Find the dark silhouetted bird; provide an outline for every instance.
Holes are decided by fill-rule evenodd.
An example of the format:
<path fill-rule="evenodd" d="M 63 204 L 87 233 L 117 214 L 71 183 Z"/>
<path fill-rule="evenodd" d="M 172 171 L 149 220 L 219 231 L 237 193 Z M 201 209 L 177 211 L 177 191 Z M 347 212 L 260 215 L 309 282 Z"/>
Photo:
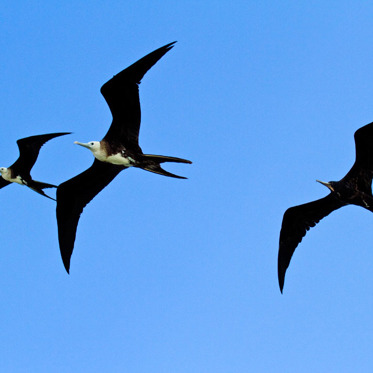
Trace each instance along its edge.
<path fill-rule="evenodd" d="M 316 180 L 325 186 L 330 190 L 330 194 L 323 198 L 309 203 L 289 208 L 284 215 L 280 234 L 278 260 L 278 277 L 281 293 L 283 289 L 285 274 L 290 262 L 292 256 L 297 246 L 310 228 L 315 226 L 320 220 L 335 210 L 349 204 L 357 205 L 365 208 L 373 213 L 373 199 L 371 186 L 373 175 L 373 122 L 356 131 L 354 136 L 355 140 L 356 154 L 356 160 L 350 171 L 339 181 L 323 182 Z"/>
<path fill-rule="evenodd" d="M 174 42 L 166 45 L 150 53 L 116 75 L 101 87 L 101 91 L 111 111 L 113 118 L 112 123 L 107 133 L 101 141 L 93 141 L 86 143 L 75 142 L 91 150 L 95 158 L 92 166 L 82 173 L 63 183 L 57 188 L 57 211 L 58 235 L 61 254 L 66 271 L 69 272 L 71 255 L 72 255 L 78 222 L 84 207 L 123 170 L 130 167 L 135 167 L 170 177 L 186 179 L 183 177 L 175 175 L 162 169 L 160 164 L 165 162 L 190 163 L 190 161 L 180 158 L 156 155 L 143 154 L 138 142 L 141 117 L 139 95 L 139 85 L 146 72 L 167 52 L 173 47 Z"/>
<path fill-rule="evenodd" d="M 31 170 L 37 159 L 41 147 L 48 141 L 53 138 L 64 135 L 70 134 L 70 132 L 65 132 L 63 133 L 55 133 L 32 136 L 17 140 L 17 144 L 19 148 L 20 155 L 16 162 L 9 167 L 0 167 L 1 178 L 0 179 L 0 188 L 2 188 L 11 183 L 11 182 L 26 186 L 38 193 L 48 198 L 53 199 L 44 193 L 43 189 L 52 187 L 57 188 L 57 186 L 33 180 L 30 174 Z"/>

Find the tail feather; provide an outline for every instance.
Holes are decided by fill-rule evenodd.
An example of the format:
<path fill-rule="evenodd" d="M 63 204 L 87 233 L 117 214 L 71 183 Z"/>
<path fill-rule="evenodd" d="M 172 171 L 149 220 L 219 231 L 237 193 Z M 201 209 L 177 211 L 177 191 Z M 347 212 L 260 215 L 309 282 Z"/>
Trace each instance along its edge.
<path fill-rule="evenodd" d="M 141 167 L 143 169 L 147 171 L 151 172 L 165 176 L 181 179 L 188 179 L 185 177 L 179 176 L 169 172 L 161 168 L 162 167 L 158 164 L 153 164 L 155 165 L 149 165 Z"/>
<path fill-rule="evenodd" d="M 50 184 L 33 180 L 27 184 L 28 187 L 39 194 L 40 194 L 46 197 L 55 201 L 56 201 L 55 199 L 47 195 L 42 189 L 47 188 L 57 188 L 57 186 Z"/>
<path fill-rule="evenodd" d="M 141 155 L 147 160 L 150 160 L 159 163 L 169 162 L 182 163 L 191 164 L 192 162 L 188 160 L 180 158 L 167 156 L 158 155 L 146 154 Z"/>
<path fill-rule="evenodd" d="M 35 186 L 39 189 L 52 188 L 57 188 L 57 186 L 55 185 L 46 183 L 33 180 L 33 186 Z"/>
<path fill-rule="evenodd" d="M 142 154 L 143 159 L 138 163 L 137 167 L 141 168 L 147 171 L 170 177 L 182 179 L 188 179 L 185 177 L 179 176 L 169 172 L 161 168 L 160 164 L 167 162 L 184 163 L 191 164 L 192 162 L 188 160 L 180 158 L 167 156 L 147 154 Z"/>
<path fill-rule="evenodd" d="M 42 189 L 34 188 L 36 187 L 30 187 L 29 185 L 29 188 L 41 195 L 42 195 L 54 201 L 55 201 L 57 200 L 49 196 L 45 193 L 44 192 Z"/>

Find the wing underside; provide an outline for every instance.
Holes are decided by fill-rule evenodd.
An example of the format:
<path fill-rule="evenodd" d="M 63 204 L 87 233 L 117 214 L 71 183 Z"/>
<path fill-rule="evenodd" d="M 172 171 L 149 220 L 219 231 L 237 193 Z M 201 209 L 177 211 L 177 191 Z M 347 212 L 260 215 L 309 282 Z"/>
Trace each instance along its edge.
<path fill-rule="evenodd" d="M 116 75 L 101 87 L 101 92 L 105 99 L 109 107 L 113 117 L 112 123 L 107 133 L 103 139 L 107 140 L 111 144 L 118 144 L 130 147 L 135 150 L 138 145 L 138 141 L 141 118 L 141 114 L 139 94 L 139 85 L 144 75 L 158 60 L 172 48 L 174 43 L 170 43 L 150 53 L 125 69 Z"/>
<path fill-rule="evenodd" d="M 58 235 L 61 254 L 62 259 L 67 272 L 69 272 L 70 262 L 71 256 L 73 251 L 77 228 L 80 216 L 85 206 L 102 190 L 109 184 L 124 167 L 102 162 L 95 159 L 91 167 L 85 171 L 60 185 L 57 189 L 57 207 L 56 211 L 58 228 Z"/>
<path fill-rule="evenodd" d="M 311 227 L 314 227 L 320 220 L 328 215 L 333 211 L 345 205 L 344 203 L 339 200 L 331 193 L 329 195 L 321 199 L 308 203 L 296 206 L 290 208 L 284 213 L 280 235 L 278 259 L 278 277 L 280 289 L 282 293 L 284 282 L 285 274 L 293 254 L 296 248 Z"/>
<path fill-rule="evenodd" d="M 71 133 L 69 132 L 64 132 L 62 133 L 55 133 L 47 134 L 32 136 L 17 140 L 17 146 L 18 144 L 20 154 L 19 157 L 14 164 L 9 167 L 17 174 L 26 175 L 30 176 L 30 172 L 38 157 L 41 147 L 48 141 L 56 137 L 66 135 Z"/>

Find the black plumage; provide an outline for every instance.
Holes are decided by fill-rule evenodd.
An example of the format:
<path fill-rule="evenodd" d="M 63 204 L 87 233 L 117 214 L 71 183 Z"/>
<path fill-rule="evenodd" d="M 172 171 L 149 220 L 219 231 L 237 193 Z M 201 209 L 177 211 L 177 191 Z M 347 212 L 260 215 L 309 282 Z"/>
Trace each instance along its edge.
<path fill-rule="evenodd" d="M 100 142 L 93 142 L 85 144 L 77 143 L 90 149 L 96 157 L 91 167 L 82 173 L 63 183 L 57 188 L 57 211 L 58 235 L 61 254 L 65 269 L 69 273 L 71 255 L 73 251 L 78 222 L 84 207 L 123 170 L 131 166 L 140 168 L 167 176 L 179 178 L 185 178 L 168 172 L 162 169 L 160 164 L 164 162 L 191 163 L 190 161 L 180 158 L 164 156 L 143 154 L 138 142 L 141 118 L 139 94 L 139 85 L 146 72 L 165 54 L 172 48 L 174 43 L 170 43 L 150 53 L 116 75 L 101 87 L 101 91 L 111 111 L 113 118 L 110 128 L 104 137 Z M 122 159 L 129 163 L 123 164 L 112 164 Z M 99 155 L 92 150 L 95 145 Z M 114 161 L 112 157 L 117 157 Z"/>
<path fill-rule="evenodd" d="M 17 144 L 20 152 L 19 158 L 9 168 L 2 167 L 0 169 L 2 176 L 0 179 L 0 189 L 13 182 L 15 182 L 26 186 L 38 193 L 48 198 L 53 199 L 44 193 L 43 189 L 52 187 L 57 188 L 57 186 L 50 184 L 33 180 L 30 173 L 38 157 L 40 149 L 45 143 L 53 138 L 69 134 L 71 132 L 65 132 L 61 133 L 55 133 L 32 136 L 17 140 Z"/>
<path fill-rule="evenodd" d="M 328 215 L 335 210 L 349 204 L 357 205 L 373 212 L 373 199 L 371 186 L 373 175 L 373 122 L 356 131 L 354 136 L 355 140 L 356 156 L 355 162 L 350 170 L 340 181 L 327 183 L 318 181 L 330 189 L 330 194 L 323 198 L 312 202 L 289 208 L 284 215 L 280 234 L 278 260 L 278 277 L 281 293 L 283 290 L 285 274 L 293 254 L 296 248 L 309 229 L 317 224 L 320 220 Z"/>

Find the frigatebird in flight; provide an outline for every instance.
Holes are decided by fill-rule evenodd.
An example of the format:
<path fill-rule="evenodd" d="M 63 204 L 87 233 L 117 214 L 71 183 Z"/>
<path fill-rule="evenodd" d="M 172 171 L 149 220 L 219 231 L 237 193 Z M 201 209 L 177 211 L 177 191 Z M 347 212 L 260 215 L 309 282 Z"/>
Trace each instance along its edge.
<path fill-rule="evenodd" d="M 9 167 L 0 167 L 0 171 L 1 175 L 0 180 L 0 188 L 2 188 L 11 183 L 11 182 L 26 186 L 38 193 L 48 198 L 53 199 L 44 193 L 43 189 L 52 187 L 57 188 L 57 186 L 50 184 L 33 180 L 30 174 L 32 168 L 37 160 L 40 149 L 46 142 L 56 137 L 70 134 L 70 132 L 65 132 L 61 133 L 55 133 L 32 136 L 17 140 L 17 144 L 19 149 L 20 154 L 16 162 Z"/>
<path fill-rule="evenodd" d="M 356 156 L 355 162 L 349 172 L 339 181 L 324 182 L 316 180 L 328 188 L 331 192 L 326 197 L 312 202 L 289 208 L 284 214 L 281 229 L 279 242 L 278 265 L 278 279 L 281 292 L 283 291 L 285 273 L 288 267 L 293 254 L 296 248 L 309 229 L 317 224 L 320 220 L 328 215 L 332 212 L 346 205 L 351 204 L 357 205 L 373 212 L 373 198 L 371 185 L 373 176 L 373 122 L 357 130 L 354 135 L 355 140 Z"/>
<path fill-rule="evenodd" d="M 79 218 L 85 206 L 122 171 L 130 167 L 135 167 L 166 176 L 182 179 L 186 178 L 172 174 L 162 169 L 160 164 L 165 162 L 192 163 L 188 160 L 174 157 L 143 154 L 138 142 L 141 117 L 139 94 L 139 85 L 146 72 L 164 55 L 173 47 L 174 41 L 150 53 L 116 75 L 101 87 L 101 92 L 109 107 L 113 117 L 112 123 L 107 133 L 101 141 L 91 141 L 87 143 L 74 142 L 91 150 L 95 158 L 93 164 L 87 170 L 58 186 L 57 191 L 57 211 L 56 209 L 60 250 L 65 269 L 69 274 L 70 261 L 73 250 Z"/>

